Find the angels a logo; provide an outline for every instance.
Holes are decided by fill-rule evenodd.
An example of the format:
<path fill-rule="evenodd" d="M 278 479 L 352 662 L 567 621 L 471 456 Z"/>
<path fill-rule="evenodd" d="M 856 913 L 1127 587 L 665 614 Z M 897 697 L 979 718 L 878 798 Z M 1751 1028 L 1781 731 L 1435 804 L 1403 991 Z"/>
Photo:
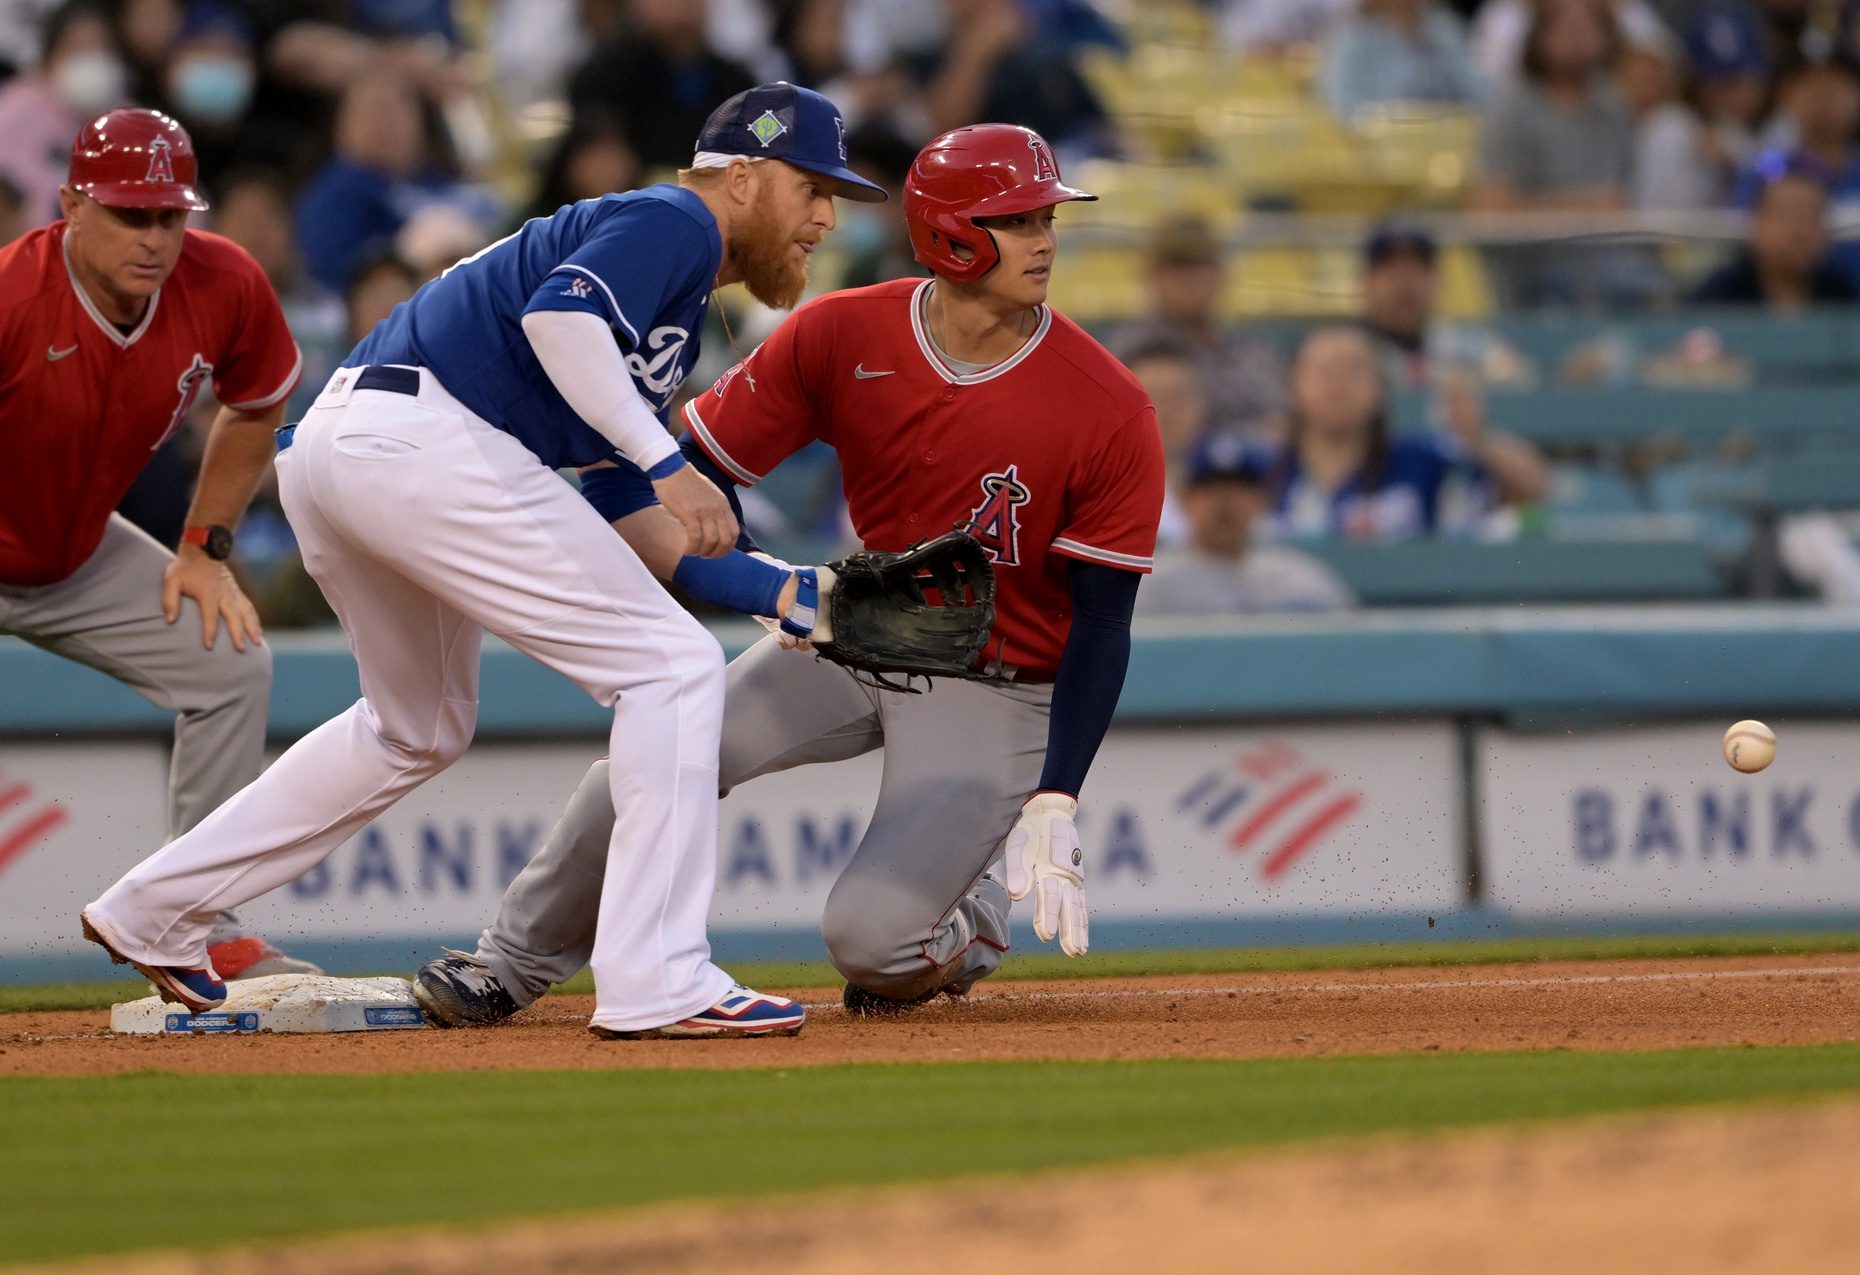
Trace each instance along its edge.
<path fill-rule="evenodd" d="M 149 183 L 175 183 L 175 178 L 172 163 L 171 145 L 166 138 L 157 137 L 150 144 L 150 157 L 147 172 L 144 180 Z"/>
<path fill-rule="evenodd" d="M 745 359 L 732 366 L 721 375 L 712 387 L 712 391 L 717 398 L 723 398 L 726 394 L 729 386 L 739 374 L 743 377 L 751 392 L 755 394 L 757 387 L 755 377 L 749 369 L 749 359 Z"/>
<path fill-rule="evenodd" d="M 1031 500 L 1031 492 L 1017 477 L 1017 466 L 1011 465 L 1002 473 L 988 473 L 979 481 L 985 498 L 970 514 L 969 531 L 1001 566 L 1019 566 L 1018 539 L 1020 531 L 1016 509 Z"/>
<path fill-rule="evenodd" d="M 196 353 L 190 365 L 177 379 L 176 387 L 180 396 L 169 423 L 161 436 L 151 447 L 151 451 L 156 450 L 178 430 L 185 420 L 214 371 L 214 365 L 206 362 L 200 354 Z"/>
<path fill-rule="evenodd" d="M 688 370 L 679 364 L 689 337 L 687 329 L 668 325 L 653 329 L 645 342 L 645 351 L 628 354 L 626 361 L 629 372 L 648 391 L 658 399 L 657 406 L 663 407 L 681 385 Z"/>
<path fill-rule="evenodd" d="M 1029 136 L 1028 143 L 1034 154 L 1035 170 L 1035 179 L 1041 181 L 1058 181 L 1058 174 L 1056 164 L 1045 142 L 1037 136 Z"/>

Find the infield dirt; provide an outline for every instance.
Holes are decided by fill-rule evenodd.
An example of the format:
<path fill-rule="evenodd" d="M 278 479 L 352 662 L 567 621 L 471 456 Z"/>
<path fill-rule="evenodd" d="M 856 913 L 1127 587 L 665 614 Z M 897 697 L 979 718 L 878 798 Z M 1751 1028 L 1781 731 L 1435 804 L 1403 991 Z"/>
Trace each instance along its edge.
<path fill-rule="evenodd" d="M 1860 1041 L 1860 959 L 1852 953 L 1673 960 L 1603 961 L 1039 982 L 990 981 L 962 1001 L 946 999 L 892 1019 L 857 1019 L 838 1008 L 838 988 L 786 989 L 810 1004 L 809 1024 L 801 1037 L 763 1040 L 604 1042 L 584 1030 L 591 997 L 552 996 L 493 1029 L 310 1036 L 125 1037 L 110 1033 L 105 1010 L 0 1015 L 0 1075 L 93 1075 L 149 1069 L 217 1073 L 374 1073 L 467 1070 L 657 1067 L 789 1067 L 848 1062 L 1319 1056 L 1344 1054 L 1541 1049 L 1647 1049 L 1726 1044 L 1813 1044 Z"/>

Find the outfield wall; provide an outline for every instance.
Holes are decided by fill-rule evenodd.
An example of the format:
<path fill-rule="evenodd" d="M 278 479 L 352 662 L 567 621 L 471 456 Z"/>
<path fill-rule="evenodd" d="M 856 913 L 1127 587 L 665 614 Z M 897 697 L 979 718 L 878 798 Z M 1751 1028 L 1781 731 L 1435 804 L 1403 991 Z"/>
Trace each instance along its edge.
<path fill-rule="evenodd" d="M 1860 617 L 1813 608 L 1458 612 L 1147 629 L 1140 633 L 1119 721 L 1095 768 L 1083 807 L 1097 947 L 1303 942 L 1607 930 L 1860 925 Z M 342 847 L 324 866 L 247 910 L 252 926 L 344 968 L 396 967 L 439 943 L 465 942 L 482 924 L 604 742 L 603 716 L 571 687 L 505 649 L 487 651 L 479 741 L 467 758 Z M 161 838 L 168 719 L 107 679 L 14 643 L 0 649 L 0 981 L 100 974 L 73 931 L 76 909 Z M 715 924 L 720 952 L 733 956 L 817 956 L 820 903 L 868 817 L 878 757 L 754 780 L 724 802 Z M 354 667 L 338 640 L 279 637 L 273 727 L 279 746 L 353 701 Z M 1716 752 L 1723 725 L 1742 715 L 1767 718 L 1782 736 L 1778 763 L 1760 776 L 1737 776 Z M 719 631 L 732 650 L 750 636 L 733 628 Z"/>

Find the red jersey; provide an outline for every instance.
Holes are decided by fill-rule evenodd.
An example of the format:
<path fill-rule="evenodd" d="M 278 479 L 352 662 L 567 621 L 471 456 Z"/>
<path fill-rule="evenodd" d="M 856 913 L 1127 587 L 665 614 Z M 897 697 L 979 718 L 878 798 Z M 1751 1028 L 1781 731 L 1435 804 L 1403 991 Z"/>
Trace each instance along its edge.
<path fill-rule="evenodd" d="M 303 364 L 275 294 L 259 266 L 242 248 L 215 234 L 188 230 L 176 269 L 152 297 L 140 322 L 126 334 L 100 313 L 75 277 L 64 251 L 64 221 L 34 230 L 0 250 L 0 446 L 5 452 L 0 479 L 0 583 L 26 587 L 54 583 L 73 574 L 99 546 L 109 515 L 160 444 L 180 426 L 207 381 L 221 403 L 254 412 L 280 402 L 295 386 Z"/>
<path fill-rule="evenodd" d="M 866 548 L 893 551 L 959 526 L 969 527 L 996 560 L 998 618 L 987 657 L 1042 674 L 1056 670 L 1068 635 L 1072 610 L 1065 558 L 1147 573 L 1151 567 L 1164 490 L 1164 460 L 1154 409 L 1134 377 L 1076 324 L 1042 306 L 1035 331 L 1019 352 L 1003 362 L 967 376 L 954 369 L 930 340 L 924 308 L 930 280 L 904 279 L 824 296 L 793 313 L 753 354 L 685 407 L 686 422 L 703 449 L 741 484 L 753 485 L 783 459 L 817 438 L 837 449 L 852 525 Z"/>

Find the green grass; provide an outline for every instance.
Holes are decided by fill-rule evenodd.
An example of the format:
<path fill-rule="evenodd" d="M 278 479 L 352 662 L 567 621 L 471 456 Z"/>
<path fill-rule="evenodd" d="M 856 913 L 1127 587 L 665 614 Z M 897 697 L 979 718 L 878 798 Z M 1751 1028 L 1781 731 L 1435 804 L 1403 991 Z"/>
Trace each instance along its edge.
<path fill-rule="evenodd" d="M 1543 1053 L 1221 1061 L 863 1066 L 738 1071 L 474 1072 L 414 1075 L 200 1077 L 150 1073 L 104 1078 L 0 1079 L 0 1262 L 311 1235 L 370 1227 L 461 1222 L 687 1198 L 721 1198 L 1031 1170 L 1339 1136 L 1860 1091 L 1860 1045 L 1789 1048 L 1711 1048 L 1641 1053 Z M 184 1225 L 176 1194 L 198 1204 L 217 1199 L 213 1226 Z"/>
<path fill-rule="evenodd" d="M 1135 975 L 1299 971 L 1408 966 L 1444 966 L 1501 962 L 1834 953 L 1860 951 L 1860 931 L 1815 934 L 1688 936 L 1621 938 L 1603 937 L 1416 942 L 1319 947 L 1108 952 L 1071 960 L 1055 952 L 1016 953 L 1008 958 L 1001 977 L 1057 980 Z M 148 994 L 140 980 L 0 987 L 0 1012 L 95 1009 Z M 752 986 L 779 987 L 834 986 L 842 980 L 830 964 L 822 962 L 731 962 L 731 973 Z M 591 993 L 592 979 L 585 971 L 555 990 L 565 993 Z"/>

